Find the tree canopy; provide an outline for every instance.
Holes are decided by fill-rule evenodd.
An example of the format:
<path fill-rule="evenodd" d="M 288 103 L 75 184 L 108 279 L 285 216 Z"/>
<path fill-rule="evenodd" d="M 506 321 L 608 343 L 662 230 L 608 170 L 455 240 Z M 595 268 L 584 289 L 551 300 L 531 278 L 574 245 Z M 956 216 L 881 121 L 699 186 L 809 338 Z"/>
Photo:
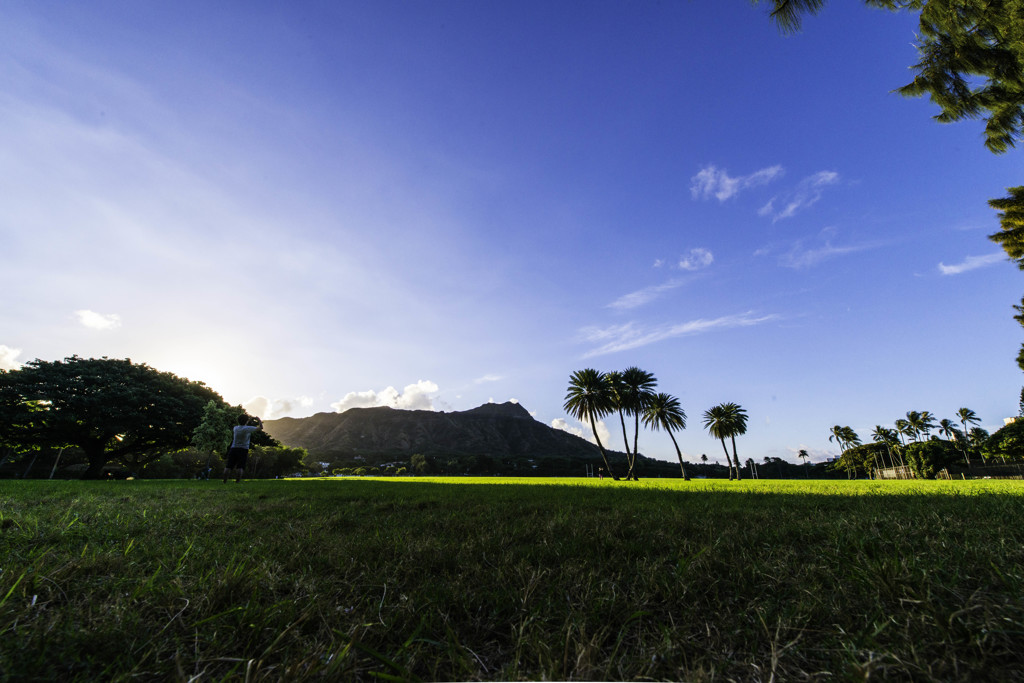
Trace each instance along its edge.
<path fill-rule="evenodd" d="M 194 431 L 202 419 L 205 406 L 212 401 L 223 405 L 223 399 L 206 385 L 124 359 L 87 359 L 73 356 L 62 361 L 33 360 L 18 370 L 0 371 L 0 442 L 22 448 L 54 447 L 80 447 L 90 462 L 85 478 L 99 477 L 106 462 L 118 461 L 130 466 L 139 466 L 167 452 L 189 446 Z"/>

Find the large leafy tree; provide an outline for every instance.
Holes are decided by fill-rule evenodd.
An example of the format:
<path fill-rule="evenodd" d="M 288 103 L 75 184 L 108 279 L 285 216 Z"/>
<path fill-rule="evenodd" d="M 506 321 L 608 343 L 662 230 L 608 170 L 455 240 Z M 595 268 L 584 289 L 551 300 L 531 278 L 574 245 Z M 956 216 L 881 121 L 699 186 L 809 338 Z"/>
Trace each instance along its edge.
<path fill-rule="evenodd" d="M 566 412 L 577 419 L 589 422 L 607 471 L 614 479 L 619 480 L 611 470 L 604 447 L 597 430 L 596 420 L 609 414 L 615 409 L 615 400 L 613 390 L 605 374 L 594 369 L 589 368 L 572 372 L 564 405 Z"/>
<path fill-rule="evenodd" d="M 676 450 L 681 470 L 681 474 L 684 480 L 690 480 L 686 472 L 680 449 L 672 432 L 686 428 L 686 415 L 677 398 L 665 393 L 657 393 L 650 397 L 643 414 L 643 424 L 655 431 L 662 428 L 668 433 Z"/>
<path fill-rule="evenodd" d="M 164 453 L 189 446 L 194 431 L 201 421 L 205 406 L 211 401 L 223 403 L 221 397 L 207 386 L 124 359 L 87 359 L 73 356 L 62 361 L 31 361 L 20 369 L 0 372 L 0 439 L 26 447 L 79 447 L 89 462 L 84 478 L 99 478 L 106 463 L 113 462 L 138 467 L 157 458 Z"/>

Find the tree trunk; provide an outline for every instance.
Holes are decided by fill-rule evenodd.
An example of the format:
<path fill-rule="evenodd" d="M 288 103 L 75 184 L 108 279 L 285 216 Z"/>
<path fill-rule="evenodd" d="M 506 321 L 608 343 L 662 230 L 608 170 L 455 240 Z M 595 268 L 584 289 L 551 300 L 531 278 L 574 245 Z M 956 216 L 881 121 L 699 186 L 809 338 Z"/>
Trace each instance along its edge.
<path fill-rule="evenodd" d="M 590 419 L 592 429 L 595 439 L 601 453 L 603 461 L 604 461 L 606 470 L 613 480 L 619 480 L 619 477 L 615 476 L 610 467 L 610 465 L 607 459 L 605 451 L 598 434 L 596 427 L 596 422 L 591 414 Z"/>
<path fill-rule="evenodd" d="M 624 419 L 624 412 L 619 408 L 620 423 L 622 428 L 625 450 L 627 457 L 627 473 L 626 478 L 629 479 L 632 468 L 632 457 L 629 446 L 628 435 Z"/>
<path fill-rule="evenodd" d="M 105 450 L 102 445 L 98 446 L 84 446 L 83 449 L 89 463 L 88 467 L 82 477 L 82 479 L 100 479 L 102 476 L 103 468 L 107 461 Z"/>
<path fill-rule="evenodd" d="M 681 456 L 681 452 L 671 430 L 667 429 L 674 446 L 677 452 L 677 455 L 681 469 L 682 478 L 686 481 L 690 480 L 686 473 L 685 467 Z"/>
<path fill-rule="evenodd" d="M 635 419 L 634 432 L 633 453 L 630 468 L 630 472 L 632 480 L 637 481 L 639 480 L 636 472 L 636 464 L 638 456 L 638 442 L 639 420 L 639 412 L 636 412 L 634 416 Z"/>
<path fill-rule="evenodd" d="M 737 474 L 736 480 L 741 481 L 740 470 L 740 465 L 738 459 L 735 442 L 735 436 L 731 436 L 732 447 L 733 451 L 733 457 L 735 462 Z M 724 440 L 723 443 L 724 446 Z"/>
<path fill-rule="evenodd" d="M 729 471 L 729 480 L 732 481 L 734 477 L 733 476 L 733 464 L 727 447 L 725 441 L 724 436 L 721 441 L 726 457 L 727 464 Z"/>

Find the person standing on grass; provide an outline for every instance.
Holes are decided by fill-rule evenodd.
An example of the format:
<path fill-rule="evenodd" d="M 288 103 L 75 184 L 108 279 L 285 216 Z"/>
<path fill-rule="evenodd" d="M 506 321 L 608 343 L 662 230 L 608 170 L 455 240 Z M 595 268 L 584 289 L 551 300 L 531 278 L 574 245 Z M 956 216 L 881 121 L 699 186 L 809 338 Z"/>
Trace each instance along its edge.
<path fill-rule="evenodd" d="M 257 417 L 250 418 L 243 414 L 238 417 L 237 425 L 233 427 L 233 433 L 232 442 L 227 455 L 227 461 L 223 477 L 223 483 L 227 483 L 230 472 L 235 470 L 236 474 L 235 482 L 240 482 L 247 463 L 250 440 L 253 433 L 262 430 L 263 426 L 262 421 Z"/>

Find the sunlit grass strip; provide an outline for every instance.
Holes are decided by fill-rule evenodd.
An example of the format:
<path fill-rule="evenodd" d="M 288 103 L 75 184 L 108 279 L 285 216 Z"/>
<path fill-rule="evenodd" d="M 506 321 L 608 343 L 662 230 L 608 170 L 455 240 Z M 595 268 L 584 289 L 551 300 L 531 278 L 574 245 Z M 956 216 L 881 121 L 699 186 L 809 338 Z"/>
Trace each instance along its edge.
<path fill-rule="evenodd" d="M 725 492 L 844 496 L 881 495 L 975 495 L 991 494 L 1024 496 L 1024 480 L 813 480 L 745 479 L 738 482 L 721 479 L 696 479 L 689 481 L 678 479 L 647 479 L 639 481 L 614 481 L 609 478 L 549 477 L 448 476 L 426 477 L 359 477 L 352 476 L 296 479 L 291 481 L 347 483 L 366 481 L 403 482 L 426 484 L 467 485 L 557 486 L 607 488 L 635 490 L 664 490 L 688 492 Z"/>
<path fill-rule="evenodd" d="M 0 484 L 0 666 L 3 677 L 20 680 L 125 680 L 132 679 L 321 680 L 391 678 L 414 680 L 665 679 L 677 680 L 865 678 L 1009 680 L 1024 676 L 1018 644 L 1024 631 L 1024 507 L 1018 482 L 869 482 L 765 482 L 659 481 L 488 479 L 335 479 L 221 484 L 217 482 L 9 482 Z M 830 488 L 859 495 L 822 495 Z"/>

